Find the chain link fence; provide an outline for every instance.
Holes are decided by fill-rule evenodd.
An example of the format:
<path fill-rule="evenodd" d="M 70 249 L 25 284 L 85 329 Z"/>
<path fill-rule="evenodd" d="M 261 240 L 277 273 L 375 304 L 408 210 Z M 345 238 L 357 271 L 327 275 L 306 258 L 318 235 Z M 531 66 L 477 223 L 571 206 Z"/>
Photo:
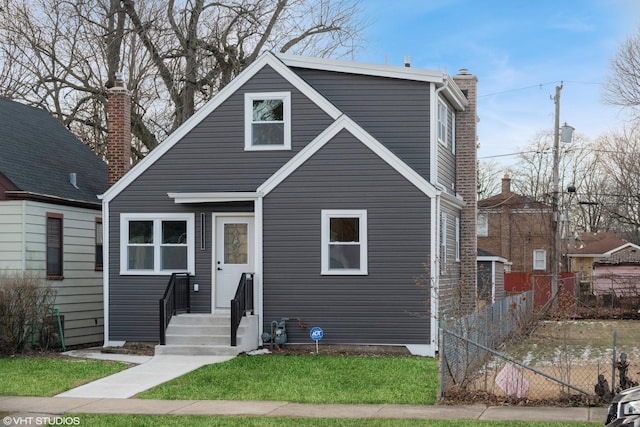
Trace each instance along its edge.
<path fill-rule="evenodd" d="M 497 402 L 501 401 L 531 404 L 582 404 L 607 403 L 617 391 L 635 385 L 640 375 L 640 322 L 633 320 L 577 320 L 571 316 L 573 309 L 562 315 L 558 309 L 559 305 L 551 301 L 542 312 L 536 312 L 533 305 L 534 295 L 530 291 L 509 297 L 468 316 L 441 322 L 440 341 L 440 367 L 441 383 L 440 396 L 443 400 Z"/>

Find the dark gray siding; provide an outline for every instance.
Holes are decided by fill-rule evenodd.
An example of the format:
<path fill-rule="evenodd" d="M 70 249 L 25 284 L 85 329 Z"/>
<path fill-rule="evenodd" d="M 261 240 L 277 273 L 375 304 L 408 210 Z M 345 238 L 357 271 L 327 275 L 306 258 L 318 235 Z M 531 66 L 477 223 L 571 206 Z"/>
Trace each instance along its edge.
<path fill-rule="evenodd" d="M 447 257 L 441 272 L 439 294 L 439 308 L 441 313 L 452 314 L 459 314 L 461 308 L 458 303 L 460 299 L 458 292 L 460 284 L 460 262 L 455 259 L 455 218 L 460 216 L 460 210 L 445 203 L 441 204 L 441 215 L 446 216 L 447 220 L 447 238 L 446 242 L 447 252 Z"/>
<path fill-rule="evenodd" d="M 110 340 L 147 341 L 158 340 L 158 302 L 168 282 L 168 276 L 119 276 L 119 223 L 120 213 L 157 213 L 196 212 L 196 276 L 193 281 L 200 284 L 200 292 L 193 294 L 193 310 L 199 312 L 211 312 L 211 242 L 206 241 L 206 251 L 200 251 L 200 213 L 204 211 L 207 224 L 206 238 L 211 239 L 211 212 L 253 212 L 253 203 L 237 205 L 227 204 L 211 206 L 177 205 L 167 196 L 167 192 L 220 192 L 253 191 L 278 169 L 326 128 L 333 120 L 268 66 L 264 68 L 169 150 L 110 203 L 109 232 Z M 244 92 L 270 92 L 290 90 L 292 101 L 292 151 L 244 151 Z"/>
<path fill-rule="evenodd" d="M 429 178 L 430 128 L 430 84 L 422 82 L 307 69 L 294 68 L 295 72 L 308 82 L 317 90 L 393 152 L 401 159 L 424 177 Z"/>
<path fill-rule="evenodd" d="M 429 344 L 428 289 L 416 287 L 415 278 L 424 274 L 423 263 L 429 258 L 430 199 L 344 130 L 264 198 L 264 327 L 267 331 L 272 320 L 288 317 L 289 342 L 310 343 L 309 329 L 317 325 L 324 329 L 323 343 L 400 344 Z M 321 276 L 321 209 L 366 209 L 368 218 L 368 276 Z"/>

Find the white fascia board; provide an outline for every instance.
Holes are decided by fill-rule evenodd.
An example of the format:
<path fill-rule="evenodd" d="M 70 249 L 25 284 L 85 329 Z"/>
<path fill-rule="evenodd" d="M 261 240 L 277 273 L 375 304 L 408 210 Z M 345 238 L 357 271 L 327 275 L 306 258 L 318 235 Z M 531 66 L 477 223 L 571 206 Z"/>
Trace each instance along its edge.
<path fill-rule="evenodd" d="M 175 200 L 173 201 L 177 204 L 202 203 L 228 202 L 241 201 L 254 201 L 261 197 L 261 193 L 253 192 L 209 192 L 207 193 L 167 193 L 168 197 Z"/>
<path fill-rule="evenodd" d="M 441 194 L 442 203 L 454 207 L 461 209 L 465 207 L 466 206 L 466 202 L 458 195 L 455 196 L 445 192 L 446 191 L 441 191 L 440 196 Z"/>
<path fill-rule="evenodd" d="M 468 104 L 468 100 L 462 91 L 451 77 L 446 76 L 447 83 L 445 88 L 442 92 L 445 97 L 452 105 L 457 111 L 461 111 L 465 110 Z"/>
<path fill-rule="evenodd" d="M 401 160 L 382 144 L 348 117 L 346 115 L 342 115 L 324 131 L 288 162 L 277 171 L 259 187 L 257 191 L 265 196 L 274 189 L 290 175 L 302 165 L 314 154 L 334 137 L 343 129 L 349 132 L 372 151 L 420 190 L 429 197 L 435 197 L 437 193 L 435 187 Z"/>
<path fill-rule="evenodd" d="M 281 59 L 287 66 L 328 71 L 383 77 L 428 82 L 442 83 L 445 77 L 444 73 L 440 71 L 430 70 L 408 67 L 374 64 L 323 58 L 317 58 L 278 53 L 277 57 Z"/>
<path fill-rule="evenodd" d="M 628 248 L 632 248 L 638 250 L 640 250 L 640 246 L 634 244 L 630 242 L 628 242 L 628 243 L 612 249 L 609 251 L 605 252 L 604 256 L 610 256 L 616 253 Z"/>
<path fill-rule="evenodd" d="M 260 56 L 241 73 L 219 92 L 199 110 L 162 142 L 134 167 L 103 194 L 98 198 L 109 202 L 159 159 L 203 120 L 223 103 L 246 83 L 267 64 L 326 112 L 331 118 L 336 119 L 342 112 L 332 104 L 290 69 L 271 52 L 266 52 Z"/>
<path fill-rule="evenodd" d="M 110 338 L 109 340 L 110 330 L 110 295 L 109 268 L 110 270 L 109 259 L 110 242 L 109 239 L 109 205 L 104 200 L 102 204 L 103 244 L 103 248 L 106 248 L 106 251 L 103 250 L 103 319 L 103 344 L 105 347 L 109 346 Z"/>
<path fill-rule="evenodd" d="M 500 262 L 504 264 L 508 264 L 508 260 L 502 257 L 498 256 L 477 256 L 477 261 L 483 261 Z"/>

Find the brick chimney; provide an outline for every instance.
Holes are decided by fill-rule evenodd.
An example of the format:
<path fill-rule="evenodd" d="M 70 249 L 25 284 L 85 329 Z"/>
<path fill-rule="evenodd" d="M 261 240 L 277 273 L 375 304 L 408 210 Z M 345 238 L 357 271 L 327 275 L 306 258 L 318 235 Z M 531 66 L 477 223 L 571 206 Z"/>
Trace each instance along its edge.
<path fill-rule="evenodd" d="M 469 73 L 467 69 L 463 68 L 452 78 L 467 98 L 468 104 L 465 111 L 456 113 L 455 133 L 456 137 L 456 190 L 463 197 L 466 204 L 461 213 L 460 236 L 460 242 L 461 274 L 460 281 L 463 310 L 470 312 L 475 309 L 477 289 L 477 184 L 477 124 L 478 120 L 477 111 L 477 77 Z"/>
<path fill-rule="evenodd" d="M 503 178 L 502 179 L 502 193 L 503 195 L 507 195 L 511 194 L 510 186 L 511 180 L 508 174 L 505 174 Z"/>
<path fill-rule="evenodd" d="M 108 170 L 108 183 L 110 187 L 125 174 L 130 170 L 131 158 L 131 98 L 129 93 L 125 86 L 122 74 L 116 73 L 114 86 L 108 90 L 107 124 L 108 128 L 107 152 Z"/>

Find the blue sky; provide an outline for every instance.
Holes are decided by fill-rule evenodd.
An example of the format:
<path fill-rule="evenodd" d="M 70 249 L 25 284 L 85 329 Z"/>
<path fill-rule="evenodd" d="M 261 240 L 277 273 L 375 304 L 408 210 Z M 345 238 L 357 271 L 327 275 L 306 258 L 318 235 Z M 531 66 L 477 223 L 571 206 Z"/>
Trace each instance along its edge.
<path fill-rule="evenodd" d="M 359 61 L 380 64 L 402 65 L 404 56 L 410 56 L 412 67 L 443 70 L 453 76 L 462 67 L 479 77 L 479 158 L 486 159 L 492 156 L 502 164 L 512 163 L 516 158 L 502 155 L 516 152 L 535 139 L 537 132 L 553 129 L 554 102 L 550 99 L 560 81 L 564 81 L 560 105 L 560 119 L 576 128 L 576 132 L 590 138 L 623 126 L 625 115 L 619 108 L 602 104 L 601 88 L 610 74 L 610 62 L 622 42 L 640 28 L 640 0 L 363 0 L 365 19 L 370 23 L 365 32 L 367 45 L 353 58 Z"/>

